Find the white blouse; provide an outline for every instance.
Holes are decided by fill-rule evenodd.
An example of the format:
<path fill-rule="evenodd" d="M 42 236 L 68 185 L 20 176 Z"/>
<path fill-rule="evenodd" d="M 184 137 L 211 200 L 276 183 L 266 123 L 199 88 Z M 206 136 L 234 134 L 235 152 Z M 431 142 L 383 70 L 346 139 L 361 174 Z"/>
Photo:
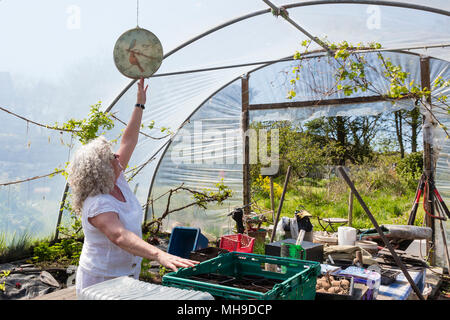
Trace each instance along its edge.
<path fill-rule="evenodd" d="M 83 204 L 82 215 L 82 226 L 84 234 L 84 242 L 80 258 L 79 265 L 85 272 L 97 277 L 113 277 L 133 275 L 139 275 L 142 258 L 134 255 L 122 249 L 110 241 L 105 234 L 88 222 L 88 218 L 97 216 L 99 214 L 107 212 L 116 212 L 125 228 L 142 238 L 142 231 L 141 226 L 143 217 L 142 208 L 134 194 L 132 192 L 122 172 L 116 182 L 117 185 L 123 194 L 126 201 L 122 202 L 109 194 L 100 194 L 86 199 Z"/>

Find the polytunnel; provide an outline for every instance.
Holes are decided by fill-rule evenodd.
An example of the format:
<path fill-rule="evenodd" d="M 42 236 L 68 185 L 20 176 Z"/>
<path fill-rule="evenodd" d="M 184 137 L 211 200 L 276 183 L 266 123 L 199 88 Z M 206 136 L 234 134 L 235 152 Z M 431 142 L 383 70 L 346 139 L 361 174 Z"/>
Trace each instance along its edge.
<path fill-rule="evenodd" d="M 70 133 L 45 127 L 71 119 L 87 117 L 90 106 L 100 102 L 102 110 L 113 112 L 116 120 L 114 129 L 105 133 L 110 140 L 118 137 L 130 115 L 136 93 L 135 82 L 125 78 L 113 67 L 112 48 L 119 35 L 138 24 L 158 35 L 164 49 L 164 60 L 159 70 L 149 80 L 149 100 L 143 120 L 144 125 L 155 124 L 153 129 L 144 128 L 127 172 L 131 187 L 143 206 L 144 219 L 160 214 L 166 205 L 167 191 L 181 185 L 196 189 L 213 188 L 220 179 L 233 190 L 233 196 L 223 204 L 202 209 L 191 207 L 171 214 L 164 222 L 164 228 L 169 229 L 179 224 L 199 227 L 207 233 L 217 237 L 231 231 L 235 224 L 228 215 L 233 207 L 244 203 L 243 117 L 249 117 L 248 122 L 270 120 L 287 120 L 298 123 L 324 116 L 373 115 L 414 107 L 414 101 L 404 100 L 394 104 L 370 92 L 352 94 L 349 98 L 341 92 L 325 97 L 310 88 L 315 87 L 327 88 L 331 83 L 329 48 L 316 39 L 326 39 L 327 43 L 347 42 L 352 44 L 378 42 L 383 48 L 363 51 L 365 58 L 375 66 L 369 76 L 380 93 L 390 85 L 378 77 L 381 68 L 375 54 L 380 53 L 409 72 L 408 79 L 420 84 L 425 71 L 432 83 L 439 77 L 450 79 L 450 2 L 443 0 L 417 1 L 256 1 L 223 1 L 199 0 L 194 2 L 172 1 L 159 3 L 137 2 L 75 1 L 65 4 L 27 2 L 26 12 L 19 3 L 0 1 L 0 25 L 4 49 L 0 54 L 1 157 L 0 186 L 0 232 L 10 239 L 23 233 L 38 237 L 53 235 L 62 211 L 67 219 L 67 211 L 61 208 L 66 182 L 62 174 L 50 175 L 56 168 L 63 169 L 77 145 Z M 449 143 L 441 126 L 433 126 L 431 142 L 436 153 L 436 183 L 446 201 L 450 198 L 449 171 Z M 295 86 L 296 96 L 289 100 L 285 95 L 291 88 L 292 70 L 299 62 L 291 58 L 305 40 L 312 41 L 303 60 L 310 71 Z M 448 112 L 434 110 L 442 126 L 450 122 Z M 189 202 L 190 195 L 179 193 L 173 205 Z M 448 95 L 449 87 L 436 90 L 436 96 Z"/>

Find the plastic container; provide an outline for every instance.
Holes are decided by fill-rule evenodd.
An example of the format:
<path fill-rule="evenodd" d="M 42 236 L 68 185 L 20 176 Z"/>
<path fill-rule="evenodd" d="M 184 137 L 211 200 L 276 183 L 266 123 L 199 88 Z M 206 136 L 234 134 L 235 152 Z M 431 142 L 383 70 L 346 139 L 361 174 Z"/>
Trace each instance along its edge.
<path fill-rule="evenodd" d="M 234 234 L 230 235 L 225 235 L 221 237 L 220 242 L 219 248 L 228 250 L 229 252 L 234 251 L 246 253 L 252 253 L 255 240 L 255 238 L 248 236 L 244 234 Z"/>
<path fill-rule="evenodd" d="M 206 248 L 201 249 L 194 251 L 192 251 L 189 256 L 189 259 L 201 262 L 214 258 L 219 255 L 221 254 L 228 253 L 228 250 L 215 247 L 208 247 Z"/>
<path fill-rule="evenodd" d="M 248 236 L 255 238 L 255 241 L 265 242 L 266 234 L 267 236 L 267 230 L 263 229 L 259 229 L 254 231 L 249 231 L 247 232 Z"/>
<path fill-rule="evenodd" d="M 280 256 L 283 257 L 288 257 L 296 259 L 305 260 L 306 260 L 306 250 L 300 245 L 291 244 L 287 243 L 281 243 L 281 247 Z"/>
<path fill-rule="evenodd" d="M 84 288 L 81 292 L 80 296 L 77 297 L 78 300 L 184 300 L 214 300 L 214 297 L 210 293 L 182 289 L 162 286 L 145 282 L 126 276 L 116 278 L 98 283 L 94 285 Z"/>
<path fill-rule="evenodd" d="M 351 227 L 343 226 L 339 227 L 338 228 L 338 245 L 355 245 L 356 237 L 356 229 Z"/>
<path fill-rule="evenodd" d="M 379 273 L 375 272 L 371 272 L 368 276 L 366 282 L 366 286 L 369 288 L 367 298 L 369 300 L 375 300 L 379 292 L 379 288 L 381 284 L 381 276 Z"/>
<path fill-rule="evenodd" d="M 340 271 L 339 274 L 340 275 L 350 276 L 354 278 L 354 283 L 361 283 L 367 286 L 368 290 L 365 296 L 365 300 L 375 300 L 378 294 L 381 283 L 381 277 L 380 273 L 376 272 L 373 270 L 366 269 L 354 266 L 350 266 L 344 270 Z"/>
<path fill-rule="evenodd" d="M 208 247 L 209 240 L 205 236 L 201 234 L 200 228 L 182 227 L 174 227 L 172 231 L 169 242 L 167 252 L 174 255 L 185 258 L 189 257 L 190 252 Z"/>
<path fill-rule="evenodd" d="M 318 243 L 314 243 L 307 241 L 303 241 L 301 246 L 304 250 L 306 255 L 304 259 L 300 259 L 303 260 L 322 262 L 324 257 L 323 252 L 323 244 Z M 281 246 L 284 244 L 291 244 L 296 245 L 296 239 L 285 239 L 285 240 L 269 243 L 265 245 L 265 255 L 274 256 L 281 256 Z"/>
<path fill-rule="evenodd" d="M 342 280 L 346 279 L 350 282 L 348 294 L 340 294 L 328 293 L 316 292 L 316 300 L 354 300 L 353 294 L 354 288 L 354 282 L 353 277 L 341 276 L 337 276 L 333 275 L 334 279 L 337 280 Z"/>
<path fill-rule="evenodd" d="M 265 300 L 315 300 L 315 289 L 317 277 L 320 273 L 320 263 L 289 258 L 275 257 L 248 253 L 230 252 L 199 264 L 190 268 L 182 268 L 177 271 L 164 275 L 162 281 L 163 285 L 185 289 L 189 289 L 211 293 L 214 297 L 232 300 L 244 300 L 248 299 Z M 244 288 L 230 285 L 230 280 L 226 278 L 242 279 L 251 278 L 276 282 L 271 289 L 266 292 L 259 292 L 248 287 Z M 218 282 L 214 283 L 192 279 L 202 275 L 217 279 L 225 278 Z M 264 268 L 265 264 L 276 265 L 276 271 L 269 271 Z M 284 267 L 284 274 L 280 271 Z"/>

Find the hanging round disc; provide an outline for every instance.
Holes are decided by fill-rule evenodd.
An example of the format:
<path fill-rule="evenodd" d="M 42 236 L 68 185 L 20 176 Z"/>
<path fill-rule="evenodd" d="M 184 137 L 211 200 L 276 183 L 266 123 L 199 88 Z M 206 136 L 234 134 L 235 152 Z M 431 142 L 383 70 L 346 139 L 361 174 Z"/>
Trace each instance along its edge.
<path fill-rule="evenodd" d="M 163 56 L 163 51 L 161 43 L 157 37 L 151 31 L 137 27 L 123 33 L 116 42 L 113 53 L 115 65 L 120 72 L 125 76 L 134 79 L 147 78 L 154 74 L 159 68 L 162 62 Z"/>

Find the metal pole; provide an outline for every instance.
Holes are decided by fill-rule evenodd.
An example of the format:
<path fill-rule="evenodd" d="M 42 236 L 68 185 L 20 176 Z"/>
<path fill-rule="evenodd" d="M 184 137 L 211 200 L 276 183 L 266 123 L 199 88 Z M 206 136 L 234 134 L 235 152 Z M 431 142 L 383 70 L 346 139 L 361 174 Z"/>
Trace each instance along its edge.
<path fill-rule="evenodd" d="M 58 240 L 59 234 L 59 227 L 62 219 L 62 215 L 64 210 L 64 207 L 66 199 L 69 189 L 69 184 L 66 182 L 64 191 L 63 196 L 61 201 L 60 206 L 57 223 L 56 225 L 54 241 L 56 242 Z"/>
<path fill-rule="evenodd" d="M 324 43 L 319 39 L 311 34 L 303 28 L 290 18 L 287 14 L 285 15 L 281 14 L 281 16 L 298 30 L 300 31 L 313 41 L 323 48 L 327 51 L 329 55 L 334 56 L 333 51 Z M 281 9 L 269 1 L 267 0 L 263 0 L 263 3 L 264 2 L 275 11 L 277 12 L 281 12 Z"/>
<path fill-rule="evenodd" d="M 197 73 L 211 71 L 244 67 L 247 66 L 259 65 L 275 63 L 277 62 L 292 61 L 296 60 L 291 56 L 284 58 L 273 60 L 257 61 L 253 62 L 219 66 L 214 67 L 194 69 L 179 71 L 163 73 L 154 74 L 149 78 L 154 78 L 177 75 L 193 73 Z M 352 50 L 352 53 L 363 53 L 380 52 L 384 52 L 389 51 L 402 53 L 407 54 L 420 55 L 416 53 L 406 52 L 406 50 L 423 49 L 441 48 L 445 48 L 450 46 L 448 43 L 442 43 L 444 44 L 413 46 L 409 47 L 387 48 L 374 49 L 370 48 L 364 49 Z M 300 59 L 302 60 L 323 57 L 326 52 L 324 49 L 317 49 L 319 50 L 314 50 L 307 53 L 303 53 L 303 55 Z"/>
<path fill-rule="evenodd" d="M 444 245 L 444 255 L 446 259 L 447 269 L 447 274 L 450 274 L 450 261 L 448 248 L 447 243 L 446 235 L 444 226 L 442 220 L 439 220 L 441 231 L 442 241 Z"/>
<path fill-rule="evenodd" d="M 290 8 L 308 6 L 314 5 L 337 4 L 359 4 L 372 5 L 389 6 L 410 9 L 418 10 L 423 11 L 430 12 L 443 15 L 450 16 L 450 12 L 445 10 L 440 9 L 426 6 L 418 5 L 405 2 L 399 2 L 380 0 L 319 0 L 315 1 L 304 1 L 300 3 L 288 4 L 283 7 Z"/>
<path fill-rule="evenodd" d="M 421 300 L 425 300 L 425 299 L 415 283 L 409 274 L 406 268 L 398 256 L 380 227 L 363 200 L 343 168 L 344 167 L 339 166 L 338 170 L 342 177 L 350 187 L 352 191 L 371 221 L 373 225 L 379 234 L 385 245 L 389 250 L 394 260 L 399 267 L 410 284 L 412 288 L 417 295 Z"/>
<path fill-rule="evenodd" d="M 286 176 L 282 193 L 277 213 L 276 220 L 274 223 L 274 227 L 272 233 L 270 242 L 273 242 L 276 233 L 276 229 L 279 219 L 280 215 L 284 200 L 284 197 L 286 192 L 289 179 L 291 170 L 291 166 L 289 166 L 287 170 Z"/>

